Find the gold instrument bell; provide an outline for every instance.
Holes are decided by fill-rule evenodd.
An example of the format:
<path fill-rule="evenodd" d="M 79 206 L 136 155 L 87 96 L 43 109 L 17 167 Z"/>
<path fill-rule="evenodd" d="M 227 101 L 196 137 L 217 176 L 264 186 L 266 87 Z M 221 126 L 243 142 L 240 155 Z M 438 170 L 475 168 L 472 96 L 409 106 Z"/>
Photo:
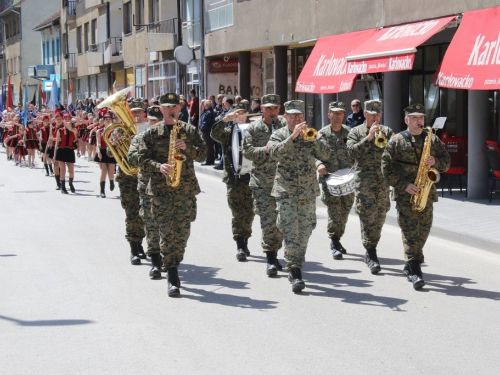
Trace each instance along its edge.
<path fill-rule="evenodd" d="M 307 141 L 317 140 L 318 133 L 316 129 L 312 128 L 306 128 L 302 133 L 303 139 Z"/>
<path fill-rule="evenodd" d="M 387 139 L 382 132 L 383 131 L 378 131 L 375 135 L 374 142 L 376 147 L 381 148 L 385 148 L 387 144 Z"/>
<path fill-rule="evenodd" d="M 108 97 L 108 98 L 98 105 L 98 108 L 108 107 L 119 117 L 122 123 L 115 123 L 106 128 L 104 132 L 104 136 L 107 141 L 107 145 L 116 161 L 119 165 L 121 170 L 128 176 L 136 176 L 138 172 L 138 167 L 131 167 L 127 159 L 128 152 L 133 137 L 137 135 L 136 128 L 136 121 L 130 110 L 127 100 L 127 95 L 132 88 L 130 87 L 118 92 Z M 115 138 L 115 146 L 112 142 L 110 136 L 115 131 L 120 133 L 120 136 Z"/>

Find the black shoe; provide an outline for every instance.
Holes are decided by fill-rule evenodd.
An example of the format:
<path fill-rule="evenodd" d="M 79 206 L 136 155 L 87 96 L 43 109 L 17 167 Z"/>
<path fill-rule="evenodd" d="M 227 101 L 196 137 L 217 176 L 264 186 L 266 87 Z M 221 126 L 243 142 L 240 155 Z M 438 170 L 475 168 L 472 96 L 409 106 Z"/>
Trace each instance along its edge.
<path fill-rule="evenodd" d="M 414 290 L 418 290 L 422 289 L 425 285 L 420 265 L 421 264 L 417 261 L 411 261 L 410 263 L 409 261 L 409 266 L 411 274 L 407 277 L 413 284 L 413 286 Z"/>
<path fill-rule="evenodd" d="M 56 183 L 57 185 L 56 190 L 60 190 L 61 188 L 61 183 L 60 176 L 56 175 L 55 176 Z"/>
<path fill-rule="evenodd" d="M 147 259 L 147 257 L 142 246 L 142 243 L 137 243 L 138 253 L 138 257 L 141 259 Z"/>
<path fill-rule="evenodd" d="M 61 181 L 61 193 L 64 194 L 69 194 L 67 190 L 66 191 L 65 180 L 61 180 L 60 183 Z"/>
<path fill-rule="evenodd" d="M 369 249 L 365 254 L 365 258 L 364 260 L 367 265 L 369 268 L 372 274 L 378 274 L 381 270 L 380 264 L 376 253 L 376 249 Z"/>
<path fill-rule="evenodd" d="M 342 260 L 343 258 L 342 254 L 346 253 L 345 249 L 343 248 L 339 240 L 339 237 L 332 237 L 331 240 L 331 244 L 330 246 L 332 251 L 332 255 L 334 260 Z"/>
<path fill-rule="evenodd" d="M 149 273 L 149 277 L 152 279 L 157 279 L 161 278 L 161 271 L 162 263 L 161 254 L 157 253 L 153 253 L 152 255 L 151 253 L 151 262 L 153 267 L 151 269 Z"/>
<path fill-rule="evenodd" d="M 76 191 L 73 185 L 73 178 L 69 178 L 69 183 L 70 191 L 73 193 L 77 192 Z"/>
<path fill-rule="evenodd" d="M 114 180 L 110 180 L 110 191 L 113 191 L 115 187 Z"/>
<path fill-rule="evenodd" d="M 244 250 L 247 257 L 251 255 L 249 250 L 248 247 L 248 238 L 246 238 L 245 241 L 245 248 Z"/>
<path fill-rule="evenodd" d="M 237 253 L 236 257 L 238 261 L 245 261 L 247 260 L 245 252 L 245 241 L 242 237 L 238 237 L 236 238 L 237 248 Z"/>
<path fill-rule="evenodd" d="M 138 256 L 137 242 L 136 244 L 135 242 L 130 242 L 131 253 L 130 260 L 131 264 L 134 265 L 139 265 L 141 264 L 141 260 Z"/>
<path fill-rule="evenodd" d="M 172 297 L 180 295 L 180 280 L 179 280 L 177 267 L 170 267 L 167 269 L 168 289 L 168 297 Z"/>
<path fill-rule="evenodd" d="M 106 198 L 105 191 L 105 181 L 101 181 L 100 184 L 100 197 L 102 198 Z"/>
<path fill-rule="evenodd" d="M 266 268 L 267 266 L 266 274 L 270 277 L 272 277 L 277 276 L 278 272 L 277 265 L 276 267 L 277 260 L 275 251 L 267 251 L 266 254 L 267 259 L 267 263 Z"/>
<path fill-rule="evenodd" d="M 411 281 L 410 275 L 411 277 L 411 272 L 409 264 L 405 263 L 405 265 L 403 269 L 403 273 L 405 277 L 406 277 L 408 281 Z"/>
<path fill-rule="evenodd" d="M 217 165 L 213 167 L 214 169 L 219 170 L 223 170 L 223 166 Z"/>
<path fill-rule="evenodd" d="M 305 287 L 305 283 L 302 279 L 301 270 L 300 268 L 292 268 L 289 273 L 288 278 L 289 282 L 292 283 L 292 290 L 294 293 L 301 292 Z"/>

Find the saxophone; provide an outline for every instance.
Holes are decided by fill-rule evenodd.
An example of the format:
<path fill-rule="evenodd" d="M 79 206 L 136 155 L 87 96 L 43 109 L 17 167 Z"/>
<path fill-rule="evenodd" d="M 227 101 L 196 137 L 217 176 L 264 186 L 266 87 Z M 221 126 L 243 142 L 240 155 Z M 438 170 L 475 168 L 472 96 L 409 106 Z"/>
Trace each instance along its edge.
<path fill-rule="evenodd" d="M 175 148 L 175 143 L 178 138 L 179 131 L 182 127 L 182 125 L 179 125 L 176 119 L 172 116 L 174 123 L 170 136 L 169 152 L 168 163 L 172 168 L 172 173 L 166 177 L 166 185 L 175 188 L 179 186 L 180 182 L 183 162 L 186 160 L 186 156 L 180 153 L 179 149 Z"/>
<path fill-rule="evenodd" d="M 433 133 L 431 127 L 426 127 L 428 134 L 424 142 L 424 146 L 422 152 L 417 176 L 414 184 L 419 187 L 419 192 L 411 197 L 410 201 L 412 205 L 413 210 L 420 212 L 425 209 L 432 184 L 438 183 L 440 179 L 440 175 L 438 171 L 425 164 L 425 160 L 430 156 L 432 137 Z"/>

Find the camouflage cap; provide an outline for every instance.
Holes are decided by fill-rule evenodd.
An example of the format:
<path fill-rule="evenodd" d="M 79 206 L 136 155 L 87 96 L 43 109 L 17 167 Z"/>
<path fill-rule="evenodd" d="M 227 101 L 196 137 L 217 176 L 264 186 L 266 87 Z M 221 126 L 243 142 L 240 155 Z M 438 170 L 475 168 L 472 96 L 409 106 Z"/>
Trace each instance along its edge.
<path fill-rule="evenodd" d="M 269 95 L 264 95 L 262 98 L 262 102 L 261 102 L 263 107 L 279 106 L 280 104 L 280 96 L 276 94 L 267 94 Z"/>
<path fill-rule="evenodd" d="M 423 105 L 419 104 L 413 104 L 404 109 L 405 115 L 406 116 L 410 116 L 414 115 L 419 116 L 423 115 L 425 116 L 424 110 L 425 110 Z"/>
<path fill-rule="evenodd" d="M 382 112 L 382 102 L 378 100 L 370 100 L 364 102 L 364 111 L 365 111 L 370 114 L 377 114 Z"/>
<path fill-rule="evenodd" d="M 249 101 L 247 99 L 243 99 L 239 102 L 242 103 L 248 106 L 249 105 Z"/>
<path fill-rule="evenodd" d="M 131 111 L 138 110 L 142 110 L 144 109 L 143 102 L 139 100 L 133 100 L 129 105 Z"/>
<path fill-rule="evenodd" d="M 152 106 L 148 108 L 147 113 L 147 118 L 153 120 L 162 120 L 163 118 L 163 114 L 161 111 L 161 110 L 160 106 Z"/>
<path fill-rule="evenodd" d="M 231 110 L 233 111 L 242 110 L 247 111 L 249 106 L 242 101 L 238 102 L 240 103 L 236 103 L 231 106 Z"/>
<path fill-rule="evenodd" d="M 329 105 L 329 111 L 344 111 L 345 113 L 345 105 L 344 103 L 339 101 L 340 102 L 331 102 Z"/>
<path fill-rule="evenodd" d="M 290 101 L 289 101 L 284 104 L 285 108 L 285 112 L 288 114 L 304 114 L 305 109 L 305 105 L 303 101 L 299 100 L 292 100 Z"/>
<path fill-rule="evenodd" d="M 179 100 L 180 102 L 179 96 L 175 93 L 167 93 L 159 97 L 160 105 L 163 106 L 174 106 L 179 105 Z"/>

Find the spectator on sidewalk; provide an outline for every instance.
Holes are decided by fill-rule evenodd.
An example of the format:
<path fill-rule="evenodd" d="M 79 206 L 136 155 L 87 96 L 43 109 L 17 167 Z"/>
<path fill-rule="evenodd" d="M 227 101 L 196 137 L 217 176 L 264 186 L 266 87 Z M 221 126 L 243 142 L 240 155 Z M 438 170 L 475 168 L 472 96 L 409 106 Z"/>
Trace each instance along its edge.
<path fill-rule="evenodd" d="M 346 121 L 346 125 L 352 128 L 359 125 L 364 123 L 365 119 L 363 112 L 361 109 L 361 104 L 360 100 L 356 99 L 355 99 L 351 102 L 351 106 L 352 112 L 347 116 Z"/>
<path fill-rule="evenodd" d="M 203 139 L 207 146 L 207 157 L 204 163 L 202 163 L 202 166 L 207 166 L 214 165 L 214 144 L 212 139 L 210 135 L 215 119 L 212 107 L 212 100 L 204 100 L 204 106 L 205 108 L 201 116 L 200 123 L 200 130 Z"/>
<path fill-rule="evenodd" d="M 189 103 L 189 110 L 190 122 L 192 126 L 198 127 L 199 119 L 199 100 L 196 94 L 196 93 L 195 89 L 191 89 L 189 92 L 190 98 L 191 96 L 191 100 Z"/>

